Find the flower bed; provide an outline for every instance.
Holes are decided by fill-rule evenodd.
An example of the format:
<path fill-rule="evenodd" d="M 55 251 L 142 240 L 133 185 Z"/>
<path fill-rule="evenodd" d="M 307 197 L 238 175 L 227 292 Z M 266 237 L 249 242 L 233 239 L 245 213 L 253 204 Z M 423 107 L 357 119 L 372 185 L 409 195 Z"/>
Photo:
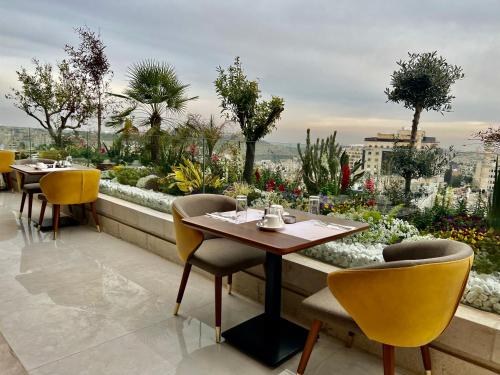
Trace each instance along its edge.
<path fill-rule="evenodd" d="M 166 213 L 171 213 L 171 206 L 176 197 L 172 195 L 162 193 L 122 184 L 111 180 L 100 180 L 100 192 L 112 196 L 134 203 Z"/>

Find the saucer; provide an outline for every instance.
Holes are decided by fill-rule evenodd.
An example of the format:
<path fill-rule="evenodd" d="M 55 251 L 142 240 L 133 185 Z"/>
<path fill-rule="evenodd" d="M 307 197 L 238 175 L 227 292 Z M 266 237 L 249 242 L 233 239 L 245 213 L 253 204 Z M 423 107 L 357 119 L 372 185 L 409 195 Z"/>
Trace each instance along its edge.
<path fill-rule="evenodd" d="M 284 227 L 284 225 L 277 227 L 267 227 L 263 225 L 259 220 L 256 224 L 257 226 L 260 230 L 269 231 L 278 231 L 283 229 Z"/>

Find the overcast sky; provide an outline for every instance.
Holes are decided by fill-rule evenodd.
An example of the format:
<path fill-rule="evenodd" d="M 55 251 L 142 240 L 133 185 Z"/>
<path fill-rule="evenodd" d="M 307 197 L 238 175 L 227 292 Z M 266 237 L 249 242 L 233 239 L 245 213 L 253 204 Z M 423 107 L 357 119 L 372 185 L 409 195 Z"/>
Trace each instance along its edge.
<path fill-rule="evenodd" d="M 142 59 L 153 58 L 173 64 L 182 82 L 190 83 L 189 95 L 198 95 L 200 99 L 189 104 L 187 112 L 219 115 L 220 109 L 213 85 L 218 65 L 227 66 L 239 55 L 249 78 L 259 78 L 263 96 L 277 95 L 285 98 L 285 110 L 276 130 L 266 139 L 274 141 L 291 142 L 303 141 L 307 127 L 311 128 L 314 136 L 324 136 L 337 129 L 343 143 L 360 143 L 365 136 L 373 135 L 378 131 L 389 132 L 410 124 L 412 113 L 399 105 L 386 102 L 384 91 L 396 66 L 395 61 L 406 56 L 408 51 L 423 52 L 436 50 L 450 62 L 463 67 L 466 77 L 453 87 L 453 112 L 444 114 L 423 113 L 420 127 L 445 144 L 469 144 L 470 133 L 500 121 L 500 2 L 496 0 L 390 1 L 298 1 L 292 0 L 268 1 L 135 0 L 97 1 L 0 0 L 0 125 L 35 126 L 34 122 L 4 98 L 10 87 L 17 85 L 15 72 L 20 66 L 31 67 L 31 58 L 36 57 L 43 61 L 54 62 L 63 58 L 65 43 L 78 44 L 73 28 L 86 25 L 101 32 L 114 73 L 112 89 L 119 92 L 126 86 L 126 70 L 129 65 Z"/>

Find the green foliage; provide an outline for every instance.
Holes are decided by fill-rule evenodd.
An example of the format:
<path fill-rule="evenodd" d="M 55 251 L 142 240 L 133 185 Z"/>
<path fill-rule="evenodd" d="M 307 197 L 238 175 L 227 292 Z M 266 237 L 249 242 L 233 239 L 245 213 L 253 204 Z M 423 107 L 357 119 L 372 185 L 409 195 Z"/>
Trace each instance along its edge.
<path fill-rule="evenodd" d="M 138 179 L 136 185 L 137 187 L 149 190 L 153 190 L 158 191 L 159 189 L 159 185 L 160 177 L 159 177 L 155 175 L 147 175 L 149 176 L 142 177 Z"/>
<path fill-rule="evenodd" d="M 393 173 L 399 175 L 405 179 L 405 192 L 408 202 L 409 200 L 411 180 L 419 178 L 429 178 L 437 175 L 443 172 L 447 167 L 454 156 L 452 150 L 446 151 L 436 147 L 426 147 L 418 150 L 410 146 L 394 146 L 391 158 L 391 168 Z"/>
<path fill-rule="evenodd" d="M 255 154 L 255 143 L 273 130 L 284 109 L 284 100 L 279 97 L 273 96 L 270 101 L 265 101 L 261 100 L 261 94 L 257 80 L 248 80 L 244 72 L 239 57 L 236 57 L 233 65 L 229 66 L 226 70 L 219 66 L 217 69 L 218 76 L 214 83 L 217 95 L 221 101 L 222 112 L 225 113 L 228 119 L 238 123 L 245 138 L 247 145 L 246 151 L 245 166 L 243 174 L 244 179 L 250 184 L 252 176 Z"/>
<path fill-rule="evenodd" d="M 451 86 L 458 80 L 465 78 L 461 67 L 454 65 L 450 65 L 442 56 L 438 56 L 436 51 L 425 53 L 408 53 L 409 57 L 409 61 L 399 60 L 397 63 L 399 70 L 393 72 L 391 76 L 391 83 L 392 89 L 386 88 L 385 92 L 389 101 L 397 103 L 403 103 L 405 108 L 414 110 L 418 108 L 435 111 L 443 112 L 451 110 L 451 102 L 454 96 L 450 94 Z"/>
<path fill-rule="evenodd" d="M 341 160 L 346 157 L 346 153 L 336 141 L 337 132 L 324 139 L 317 139 L 315 144 L 311 144 L 310 133 L 310 129 L 307 129 L 306 145 L 303 152 L 299 143 L 297 147 L 302 166 L 302 176 L 308 192 L 310 195 L 317 194 L 324 189 L 326 193 L 334 195 L 340 193 L 341 176 Z M 361 161 L 357 161 L 351 172 L 349 187 L 363 176 L 363 172 L 357 172 L 361 166 Z"/>
<path fill-rule="evenodd" d="M 60 160 L 64 159 L 68 156 L 68 152 L 67 151 L 63 149 L 58 149 L 52 148 L 48 150 L 42 150 L 38 152 L 38 156 L 43 159 Z"/>
<path fill-rule="evenodd" d="M 86 123 L 95 112 L 95 108 L 91 94 L 83 78 L 64 60 L 56 65 L 58 74 L 54 77 L 52 64 L 43 64 L 34 58 L 34 72 L 30 73 L 24 68 L 17 72 L 17 78 L 21 85 L 20 89 L 12 89 L 11 94 L 5 95 L 7 99 L 14 100 L 14 105 L 36 120 L 41 127 L 47 130 L 54 143 L 58 147 L 63 147 L 63 131 L 67 129 L 77 129 Z"/>
<path fill-rule="evenodd" d="M 150 160 L 158 160 L 160 156 L 160 138 L 163 133 L 161 126 L 163 122 L 169 120 L 171 115 L 181 113 L 185 108 L 188 102 L 199 97 L 187 97 L 186 92 L 189 85 L 185 85 L 180 82 L 173 67 L 167 64 L 149 60 L 145 60 L 130 67 L 128 72 L 129 84 L 123 95 L 119 94 L 110 94 L 126 101 L 127 105 L 122 111 L 113 115 L 107 126 L 119 126 L 123 124 L 124 119 L 136 113 L 142 117 L 138 125 L 148 127 L 146 139 L 150 153 Z"/>
<path fill-rule="evenodd" d="M 488 221 L 491 228 L 496 232 L 500 232 L 500 172 L 499 167 L 498 158 L 497 158 L 495 170 L 495 180 L 493 188 L 490 198 L 490 202 L 488 210 Z"/>
<path fill-rule="evenodd" d="M 222 181 L 219 177 L 214 175 L 208 170 L 206 170 L 204 175 L 199 164 L 194 163 L 187 159 L 185 159 L 183 163 L 172 168 L 173 172 L 169 175 L 169 179 L 172 181 L 169 188 L 177 187 L 183 193 L 188 194 L 197 193 L 203 191 L 203 186 L 205 186 L 205 192 L 217 192 L 222 186 Z"/>
<path fill-rule="evenodd" d="M 112 169 L 115 175 L 118 182 L 125 185 L 136 186 L 139 179 L 147 176 L 151 174 L 151 169 L 147 168 L 142 168 L 123 166 L 117 166 Z"/>

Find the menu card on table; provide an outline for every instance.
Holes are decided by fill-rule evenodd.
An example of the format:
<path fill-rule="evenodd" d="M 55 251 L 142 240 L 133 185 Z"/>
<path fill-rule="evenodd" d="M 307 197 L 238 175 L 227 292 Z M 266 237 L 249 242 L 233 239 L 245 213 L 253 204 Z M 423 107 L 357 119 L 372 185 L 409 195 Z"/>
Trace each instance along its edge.
<path fill-rule="evenodd" d="M 255 209 L 248 209 L 245 216 L 244 212 L 239 213 L 237 218 L 235 210 L 231 211 L 220 212 L 208 213 L 206 215 L 212 218 L 238 224 L 261 220 L 264 214 L 264 211 Z"/>
<path fill-rule="evenodd" d="M 292 224 L 285 225 L 284 229 L 280 230 L 280 234 L 281 233 L 301 238 L 312 241 L 318 240 L 327 237 L 346 232 L 355 228 L 353 227 L 341 225 L 337 225 L 333 223 L 328 223 L 317 220 L 306 220 L 308 221 L 303 221 Z"/>

